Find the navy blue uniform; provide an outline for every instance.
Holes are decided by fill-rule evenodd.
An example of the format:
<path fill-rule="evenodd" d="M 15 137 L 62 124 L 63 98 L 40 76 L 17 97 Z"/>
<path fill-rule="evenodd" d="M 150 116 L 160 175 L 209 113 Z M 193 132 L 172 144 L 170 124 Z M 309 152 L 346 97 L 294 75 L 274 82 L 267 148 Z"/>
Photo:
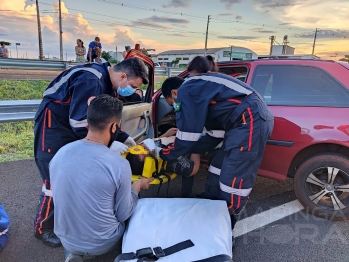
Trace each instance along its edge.
<path fill-rule="evenodd" d="M 201 147 L 205 150 L 211 146 L 212 137 L 224 137 L 222 146 L 212 160 L 209 169 L 209 176 L 206 185 L 205 195 L 213 199 L 225 199 L 231 212 L 238 214 L 245 204 L 252 189 L 263 155 L 267 139 L 271 135 L 274 123 L 272 114 L 260 96 L 249 86 L 229 76 L 217 73 L 209 73 L 188 78 L 178 90 L 176 113 L 176 122 L 178 129 L 174 146 L 160 151 L 160 157 L 165 160 L 173 160 L 190 152 L 201 150 L 197 142 L 200 138 Z M 202 131 L 205 126 L 208 131 L 208 135 L 202 138 Z"/>
<path fill-rule="evenodd" d="M 36 234 L 40 234 L 44 231 L 53 230 L 53 207 L 49 170 L 49 162 L 61 147 L 69 143 L 85 137 L 88 131 L 87 116 L 88 99 L 91 97 L 106 94 L 114 95 L 114 91 L 110 79 L 108 70 L 109 62 L 102 64 L 89 64 L 77 66 L 63 72 L 49 84 L 43 95 L 43 100 L 35 117 L 34 133 L 35 137 L 34 144 L 34 150 L 35 160 L 41 176 L 43 180 L 43 184 L 39 207 L 34 223 L 34 230 Z M 128 133 L 120 132 L 117 140 L 123 143 L 128 137 Z"/>

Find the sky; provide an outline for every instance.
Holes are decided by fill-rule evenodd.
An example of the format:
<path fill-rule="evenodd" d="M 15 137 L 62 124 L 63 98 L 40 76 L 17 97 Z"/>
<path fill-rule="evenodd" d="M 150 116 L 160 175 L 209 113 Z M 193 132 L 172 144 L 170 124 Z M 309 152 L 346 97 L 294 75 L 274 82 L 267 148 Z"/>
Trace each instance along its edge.
<path fill-rule="evenodd" d="M 150 0 L 144 1 L 138 0 L 130 1 L 108 0 L 63 0 L 62 5 L 63 45 L 64 58 L 71 60 L 75 59 L 75 48 L 77 38 L 83 39 L 86 47 L 96 36 L 100 36 L 104 51 L 123 51 L 125 45 L 134 46 L 135 43 L 140 43 L 142 47 L 154 49 L 156 53 L 170 50 L 204 48 L 208 14 L 210 18 L 207 47 L 227 47 L 231 45 L 249 48 L 260 55 L 268 54 L 270 47 L 269 36 L 276 35 L 276 42 L 281 44 L 284 36 L 288 35 L 289 45 L 295 48 L 295 54 L 311 54 L 315 31 L 316 27 L 320 30 L 317 36 L 315 54 L 324 59 L 332 59 L 336 60 L 349 54 L 349 0 L 331 0 L 327 1 L 319 0 Z M 39 58 L 37 22 L 35 0 L 10 0 L 1 2 L 0 9 L 0 40 L 11 42 L 10 51 L 13 58 L 17 57 L 15 42 L 20 44 L 18 48 L 18 57 Z M 59 33 L 58 0 L 39 0 L 40 17 L 42 32 L 44 56 L 49 57 L 59 57 Z"/>

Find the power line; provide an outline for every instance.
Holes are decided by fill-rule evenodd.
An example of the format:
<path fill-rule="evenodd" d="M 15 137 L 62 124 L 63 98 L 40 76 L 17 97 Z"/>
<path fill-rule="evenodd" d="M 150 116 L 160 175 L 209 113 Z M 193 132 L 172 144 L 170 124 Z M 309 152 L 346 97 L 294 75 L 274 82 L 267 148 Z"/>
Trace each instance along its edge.
<path fill-rule="evenodd" d="M 172 12 L 166 11 L 159 9 L 152 8 L 140 6 L 131 5 L 122 3 L 113 2 L 106 0 L 97 0 L 99 1 L 120 6 L 134 9 L 139 10 L 155 12 L 160 13 L 176 15 L 192 18 L 200 19 L 200 21 L 205 21 L 207 17 L 201 16 L 197 16 L 188 14 L 181 12 Z M 288 27 L 275 26 L 259 23 L 255 23 L 236 20 L 232 20 L 215 18 L 211 18 L 212 22 L 219 21 L 217 22 L 232 23 L 236 23 L 248 25 L 259 26 L 263 26 L 263 27 L 267 26 L 269 28 L 276 28 L 285 30 L 285 29 L 302 31 L 306 31 L 309 29 L 286 28 Z"/>

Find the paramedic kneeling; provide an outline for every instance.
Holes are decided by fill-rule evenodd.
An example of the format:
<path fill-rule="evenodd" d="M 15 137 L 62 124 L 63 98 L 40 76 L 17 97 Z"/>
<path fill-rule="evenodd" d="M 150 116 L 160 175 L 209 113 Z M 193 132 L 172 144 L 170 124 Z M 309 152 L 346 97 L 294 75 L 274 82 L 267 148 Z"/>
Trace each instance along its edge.
<path fill-rule="evenodd" d="M 271 113 L 263 100 L 255 90 L 246 84 L 227 75 L 216 73 L 204 73 L 189 77 L 178 90 L 172 91 L 172 97 L 175 103 L 177 131 L 174 147 L 163 149 L 155 148 L 155 152 L 159 153 L 159 157 L 167 161 L 175 159 L 190 152 L 201 136 L 203 128 L 215 122 L 221 130 L 210 130 L 211 133 L 224 133 L 223 145 L 211 161 L 208 178 L 203 197 L 211 199 L 222 199 L 226 201 L 233 220 L 240 214 L 247 201 L 255 181 L 264 152 L 267 140 L 272 132 L 274 121 Z M 152 142 L 144 141 L 146 146 Z"/>
<path fill-rule="evenodd" d="M 59 150 L 50 163 L 50 170 L 53 198 L 55 203 L 54 232 L 60 239 L 66 251 L 66 261 L 82 261 L 85 257 L 101 255 L 111 250 L 123 235 L 125 228 L 125 221 L 132 215 L 138 200 L 138 194 L 141 189 L 147 189 L 152 179 L 141 179 L 131 184 L 131 170 L 128 161 L 108 148 L 117 136 L 121 119 L 123 105 L 121 101 L 108 95 L 101 95 L 92 100 L 87 110 L 87 120 L 89 127 L 88 133 L 85 138 L 66 145 Z"/>

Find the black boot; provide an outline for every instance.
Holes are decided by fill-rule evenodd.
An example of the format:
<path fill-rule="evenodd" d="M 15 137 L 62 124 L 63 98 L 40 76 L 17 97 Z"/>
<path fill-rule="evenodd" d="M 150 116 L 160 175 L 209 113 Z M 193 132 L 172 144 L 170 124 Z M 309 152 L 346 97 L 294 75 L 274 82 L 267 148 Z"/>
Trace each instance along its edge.
<path fill-rule="evenodd" d="M 42 240 L 43 244 L 49 247 L 53 248 L 58 247 L 62 245 L 60 240 L 53 231 L 54 230 L 48 230 L 50 231 L 45 231 L 41 234 L 36 233 L 34 234 L 37 239 Z"/>

